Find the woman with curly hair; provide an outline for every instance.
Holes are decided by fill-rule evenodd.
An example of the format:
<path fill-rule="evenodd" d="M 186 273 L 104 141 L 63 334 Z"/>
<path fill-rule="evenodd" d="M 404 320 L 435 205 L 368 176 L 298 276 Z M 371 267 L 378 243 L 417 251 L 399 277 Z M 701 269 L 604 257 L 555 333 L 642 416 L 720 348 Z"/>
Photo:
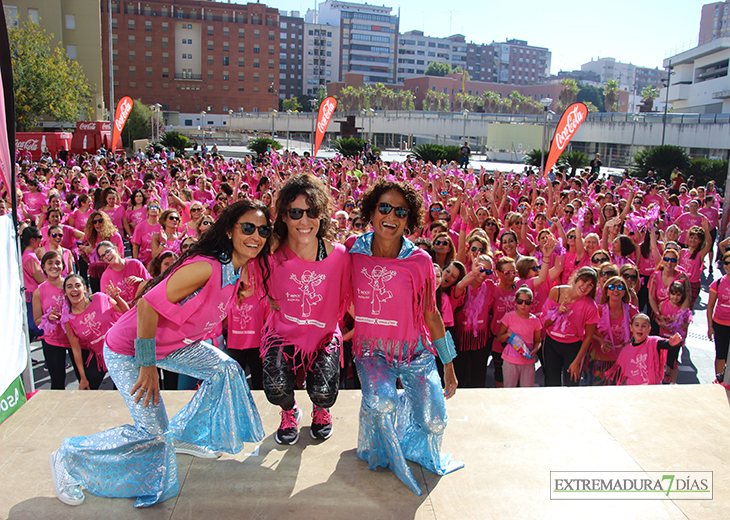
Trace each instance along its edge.
<path fill-rule="evenodd" d="M 446 333 L 442 319 L 437 307 L 434 268 L 430 256 L 406 238 L 406 229 L 418 229 L 423 219 L 423 199 L 411 185 L 381 180 L 362 196 L 361 213 L 373 223 L 373 232 L 366 233 L 357 240 L 351 251 L 353 267 L 353 292 L 355 319 L 353 347 L 359 378 L 362 384 L 362 399 L 357 456 L 369 464 L 370 469 L 387 466 L 413 491 L 420 495 L 421 491 L 405 459 L 420 463 L 434 473 L 442 475 L 463 467 L 463 463 L 441 454 L 440 447 L 447 419 L 444 397 L 449 398 L 454 395 L 458 385 L 453 364 L 456 353 L 450 334 Z M 445 391 L 441 383 L 435 360 L 437 353 L 444 364 Z M 396 380 L 401 380 L 405 393 L 399 397 Z M 396 414 L 399 418 L 397 433 L 395 426 Z"/>
<path fill-rule="evenodd" d="M 108 265 L 97 255 L 96 248 L 99 243 L 105 240 L 109 241 L 116 247 L 118 252 L 122 255 L 124 254 L 124 248 L 121 237 L 118 231 L 107 214 L 100 210 L 95 210 L 91 214 L 86 224 L 85 231 L 85 235 L 86 239 L 85 244 L 79 246 L 79 250 L 82 255 L 86 255 L 89 264 L 88 271 L 88 279 L 92 292 L 100 292 L 100 277 L 106 269 Z"/>
<path fill-rule="evenodd" d="M 330 197 L 325 184 L 311 174 L 302 174 L 290 178 L 279 191 L 274 228 L 275 237 L 278 247 L 272 257 L 272 282 L 269 295 L 279 308 L 271 313 L 262 332 L 261 345 L 261 356 L 263 360 L 263 385 L 267 399 L 273 404 L 281 407 L 281 423 L 275 435 L 276 443 L 291 445 L 299 440 L 298 426 L 302 415 L 294 396 L 297 369 L 302 366 L 306 374 L 306 388 L 313 405 L 310 435 L 315 439 L 324 440 L 330 437 L 333 431 L 330 409 L 337 399 L 340 374 L 340 364 L 343 339 L 338 323 L 348 307 L 350 288 L 350 259 L 343 245 L 331 241 L 330 209 Z"/>

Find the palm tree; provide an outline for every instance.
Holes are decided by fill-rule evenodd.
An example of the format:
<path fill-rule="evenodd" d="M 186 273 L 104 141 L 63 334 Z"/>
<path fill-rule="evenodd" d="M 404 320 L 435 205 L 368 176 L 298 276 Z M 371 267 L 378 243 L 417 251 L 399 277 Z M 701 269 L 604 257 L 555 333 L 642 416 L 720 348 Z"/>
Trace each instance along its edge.
<path fill-rule="evenodd" d="M 654 100 L 658 98 L 660 94 L 658 89 L 654 85 L 645 87 L 641 92 L 642 100 L 642 105 L 640 108 L 640 112 L 651 112 L 653 108 Z"/>
<path fill-rule="evenodd" d="M 496 92 L 489 91 L 482 93 L 481 102 L 485 113 L 497 113 L 500 102 L 500 97 Z"/>
<path fill-rule="evenodd" d="M 561 87 L 560 100 L 559 104 L 559 108 L 563 110 L 572 104 L 576 102 L 578 93 L 580 88 L 574 79 L 565 79 L 560 82 Z"/>
<path fill-rule="evenodd" d="M 558 166 L 566 166 L 571 168 L 571 173 L 575 175 L 576 169 L 585 167 L 589 165 L 590 161 L 586 154 L 577 150 L 574 150 L 565 152 L 558 158 Z"/>
<path fill-rule="evenodd" d="M 617 112 L 617 104 L 620 86 L 619 82 L 616 80 L 607 80 L 603 88 L 605 99 L 606 112 Z"/>

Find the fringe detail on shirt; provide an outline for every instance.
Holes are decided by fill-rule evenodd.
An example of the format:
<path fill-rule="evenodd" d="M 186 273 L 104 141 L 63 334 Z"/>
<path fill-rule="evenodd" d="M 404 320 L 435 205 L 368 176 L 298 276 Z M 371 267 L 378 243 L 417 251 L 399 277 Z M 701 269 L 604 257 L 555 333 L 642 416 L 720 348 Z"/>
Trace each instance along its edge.
<path fill-rule="evenodd" d="M 457 330 L 457 334 L 456 351 L 464 351 L 479 350 L 488 346 L 488 341 L 490 334 L 489 328 L 488 327 L 482 330 Z"/>
<path fill-rule="evenodd" d="M 288 342 L 283 338 L 271 326 L 265 326 L 262 332 L 260 351 L 260 356 L 263 359 L 270 348 L 279 348 L 288 345 L 294 346 L 294 355 L 290 356 L 281 349 L 281 355 L 288 359 L 291 359 L 294 371 L 298 370 L 301 366 L 305 371 L 309 372 L 318 352 L 322 349 L 329 353 L 335 350 L 340 350 L 340 361 L 341 367 L 343 367 L 342 344 L 342 336 L 339 330 L 325 338 L 318 346 L 310 351 L 306 351 Z M 301 361 L 297 363 L 295 358 L 299 357 Z"/>

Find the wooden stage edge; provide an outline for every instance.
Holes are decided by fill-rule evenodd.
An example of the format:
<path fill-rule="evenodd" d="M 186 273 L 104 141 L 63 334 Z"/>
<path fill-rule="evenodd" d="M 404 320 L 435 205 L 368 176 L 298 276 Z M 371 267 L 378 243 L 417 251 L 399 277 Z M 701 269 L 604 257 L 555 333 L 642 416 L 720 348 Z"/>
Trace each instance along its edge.
<path fill-rule="evenodd" d="M 442 450 L 465 462 L 464 468 L 441 478 L 411 463 L 424 494 L 415 496 L 388 470 L 370 471 L 356 456 L 360 391 L 342 390 L 333 409 L 334 436 L 324 442 L 313 441 L 309 434 L 311 404 L 305 392 L 296 394 L 304 413 L 299 444 L 285 447 L 277 445 L 272 436 L 279 423 L 279 411 L 267 402 L 262 392 L 253 392 L 267 435 L 259 444 L 247 444 L 241 453 L 212 461 L 178 455 L 180 495 L 147 510 L 135 510 L 131 499 L 103 499 L 87 493 L 85 504 L 72 509 L 55 498 L 47 459 L 65 437 L 90 434 L 131 422 L 124 403 L 115 391 L 40 391 L 0 428 L 0 518 L 37 520 L 54 519 L 280 519 L 488 519 L 598 518 L 623 519 L 726 519 L 730 508 L 730 394 L 717 385 L 678 385 L 649 387 L 549 388 L 460 390 L 447 404 L 450 416 Z M 550 471 L 654 471 L 667 472 L 712 471 L 713 487 L 712 500 L 550 500 Z M 192 392 L 162 392 L 170 416 L 190 399 Z"/>

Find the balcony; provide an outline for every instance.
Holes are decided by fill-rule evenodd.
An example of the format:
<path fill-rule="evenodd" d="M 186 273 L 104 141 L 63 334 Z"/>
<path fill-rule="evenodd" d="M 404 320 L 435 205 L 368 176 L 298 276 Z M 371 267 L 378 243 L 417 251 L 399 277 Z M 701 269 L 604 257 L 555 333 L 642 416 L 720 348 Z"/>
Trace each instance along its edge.
<path fill-rule="evenodd" d="M 202 81 L 202 74 L 197 74 L 179 73 L 175 73 L 174 79 L 179 80 L 191 80 Z"/>

